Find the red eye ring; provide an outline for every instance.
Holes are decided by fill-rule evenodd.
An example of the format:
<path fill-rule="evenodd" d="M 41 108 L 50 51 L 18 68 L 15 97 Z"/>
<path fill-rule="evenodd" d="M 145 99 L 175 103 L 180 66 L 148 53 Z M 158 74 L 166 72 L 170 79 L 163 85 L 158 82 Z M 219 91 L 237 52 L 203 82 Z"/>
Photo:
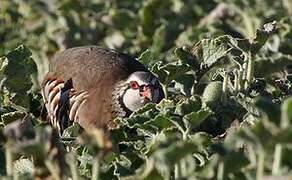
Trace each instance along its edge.
<path fill-rule="evenodd" d="M 136 81 L 130 81 L 130 87 L 135 90 L 139 89 L 140 86 L 139 85 Z"/>

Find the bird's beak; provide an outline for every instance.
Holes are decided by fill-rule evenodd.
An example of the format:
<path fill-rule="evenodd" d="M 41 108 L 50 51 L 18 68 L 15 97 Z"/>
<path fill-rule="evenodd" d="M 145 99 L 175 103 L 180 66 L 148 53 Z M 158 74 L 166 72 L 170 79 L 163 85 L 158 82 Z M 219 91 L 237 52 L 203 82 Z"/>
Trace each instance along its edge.
<path fill-rule="evenodd" d="M 140 92 L 141 95 L 146 98 L 150 101 L 155 103 L 159 103 L 164 97 L 164 93 L 162 88 L 160 85 L 159 88 L 155 88 L 152 86 L 145 86 L 147 87 L 143 90 L 145 91 Z"/>

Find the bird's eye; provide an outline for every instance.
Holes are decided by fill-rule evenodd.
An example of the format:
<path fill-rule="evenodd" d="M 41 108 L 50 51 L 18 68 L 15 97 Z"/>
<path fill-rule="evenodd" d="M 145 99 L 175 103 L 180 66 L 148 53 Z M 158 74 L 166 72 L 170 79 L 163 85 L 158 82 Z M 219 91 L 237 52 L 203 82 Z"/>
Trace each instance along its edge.
<path fill-rule="evenodd" d="M 135 90 L 140 88 L 139 87 L 139 86 L 137 82 L 135 81 L 130 81 L 130 87 Z"/>

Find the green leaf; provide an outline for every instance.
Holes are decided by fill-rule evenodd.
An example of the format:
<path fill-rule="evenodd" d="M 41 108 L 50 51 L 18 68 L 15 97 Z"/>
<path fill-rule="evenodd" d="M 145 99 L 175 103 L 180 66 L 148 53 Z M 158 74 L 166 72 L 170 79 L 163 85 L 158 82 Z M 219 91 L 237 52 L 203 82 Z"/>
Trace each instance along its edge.
<path fill-rule="evenodd" d="M 276 32 L 277 26 L 276 22 L 274 20 L 273 22 L 265 24 L 261 27 L 262 28 L 257 29 L 255 36 L 253 39 L 236 39 L 229 37 L 229 42 L 235 47 L 243 51 L 244 52 L 251 52 L 251 54 L 255 55 L 264 45 L 271 35 L 272 35 Z"/>
<path fill-rule="evenodd" d="M 270 144 L 271 146 L 275 146 L 277 144 L 290 144 L 292 136 L 292 128 L 290 127 L 286 127 L 288 128 L 282 128 L 277 130 L 277 134 L 276 132 L 273 137 L 270 140 Z"/>
<path fill-rule="evenodd" d="M 197 62 L 197 60 L 192 57 L 190 53 L 186 50 L 188 48 L 184 47 L 179 47 L 181 48 L 176 48 L 174 51 L 174 53 L 179 60 L 183 63 L 193 67 L 195 68 L 199 68 L 199 62 Z"/>
<path fill-rule="evenodd" d="M 156 104 L 154 103 L 147 103 L 146 105 L 135 112 L 135 114 L 141 114 L 151 110 L 155 110 L 156 108 Z"/>
<path fill-rule="evenodd" d="M 274 146 L 271 144 L 273 136 L 273 134 L 275 134 L 277 130 L 276 126 L 272 123 L 271 122 L 264 119 L 263 119 L 260 121 L 256 122 L 254 126 L 250 127 L 242 127 L 238 133 L 237 132 L 237 136 L 241 139 L 246 143 L 250 144 L 257 148 L 262 148 Z"/>
<path fill-rule="evenodd" d="M 162 178 L 164 177 L 160 174 L 159 173 L 157 170 L 158 169 L 153 168 L 153 165 L 148 165 L 150 163 L 148 163 L 146 169 L 145 167 L 145 172 L 140 176 L 138 177 L 142 180 L 154 180 L 152 179 L 159 180 L 163 180 L 166 178 Z"/>
<path fill-rule="evenodd" d="M 229 36 L 221 36 L 214 39 L 204 39 L 199 42 L 192 47 L 191 50 L 192 55 L 196 57 L 201 63 L 200 67 L 207 67 L 209 68 L 216 64 L 220 59 L 227 55 L 227 54 L 229 50 L 228 48 Z"/>
<path fill-rule="evenodd" d="M 170 169 L 174 167 L 175 164 L 185 157 L 186 157 L 197 151 L 197 147 L 198 148 L 196 144 L 188 142 L 183 142 L 179 141 L 179 142 L 172 143 L 170 146 L 165 148 L 159 149 L 156 152 L 155 150 L 154 154 L 149 158 L 154 160 L 154 164 L 161 174 L 170 174 Z"/>
<path fill-rule="evenodd" d="M 211 113 L 211 111 L 207 110 L 201 110 L 197 112 L 193 112 L 184 116 L 183 119 L 184 122 L 190 125 L 191 128 L 195 128 L 199 126 Z"/>
<path fill-rule="evenodd" d="M 80 129 L 80 125 L 76 123 L 73 123 L 71 126 L 65 129 L 62 135 L 62 138 L 66 138 L 77 137 Z"/>
<path fill-rule="evenodd" d="M 275 103 L 270 100 L 271 99 L 265 98 L 259 98 L 255 103 L 256 106 L 261 110 L 268 116 L 269 120 L 277 124 L 281 123 L 280 122 L 281 116 L 280 104 Z"/>
<path fill-rule="evenodd" d="M 161 1 L 157 0 L 148 0 L 143 3 L 143 7 L 140 9 L 139 14 L 140 20 L 140 24 L 141 24 L 144 35 L 149 36 L 153 35 L 156 26 L 155 21 L 155 16 L 156 12 L 159 8 L 161 4 Z"/>
<path fill-rule="evenodd" d="M 188 97 L 191 96 L 193 87 L 194 85 L 194 83 L 196 79 L 194 75 L 192 74 L 182 74 L 178 76 L 174 79 L 176 83 L 175 86 L 175 88 L 179 88 L 181 92 L 182 93 L 186 96 Z"/>
<path fill-rule="evenodd" d="M 171 100 L 163 99 L 157 106 L 158 110 L 159 108 L 160 114 L 164 115 L 168 117 L 168 116 L 172 116 L 175 110 L 176 104 L 175 106 L 175 102 Z"/>
<path fill-rule="evenodd" d="M 80 163 L 79 166 L 80 169 L 85 169 L 87 165 L 88 166 L 90 164 L 92 164 L 93 157 L 87 153 L 82 153 L 81 155 L 77 157 L 78 162 Z"/>
<path fill-rule="evenodd" d="M 236 97 L 235 100 L 236 98 L 236 102 L 237 102 L 248 112 L 252 115 L 256 117 L 259 117 L 260 115 L 259 111 L 256 107 L 252 102 L 248 102 L 250 101 L 246 98 Z"/>
<path fill-rule="evenodd" d="M 5 88 L 9 93 L 9 98 L 12 103 L 28 108 L 29 106 L 29 98 L 26 93 L 30 90 L 33 84 L 31 78 L 31 74 L 36 72 L 36 65 L 30 57 L 32 53 L 24 46 L 22 45 L 17 48 L 6 55 L 6 57 L 1 58 L 1 63 L 2 65 L 0 71 L 0 80 Z"/>
<path fill-rule="evenodd" d="M 26 116 L 26 113 L 17 111 L 13 111 L 15 112 L 4 113 L 6 114 L 1 115 L 1 121 L 4 125 L 8 125 L 8 124 L 17 120 L 22 119 Z"/>
<path fill-rule="evenodd" d="M 153 103 L 149 103 L 134 113 L 128 118 L 124 121 L 127 126 L 133 128 L 133 127 L 137 127 L 141 126 L 152 119 L 153 118 L 158 114 L 158 112 Z"/>
<path fill-rule="evenodd" d="M 118 177 L 122 177 L 131 175 L 135 174 L 135 172 L 134 170 L 140 167 L 143 162 L 143 158 L 142 160 L 141 157 L 137 156 L 139 155 L 133 151 L 129 151 L 124 151 L 124 153 L 119 155 L 120 156 L 116 159 L 118 160 L 114 162 L 115 168 L 114 174 L 118 176 Z M 132 148 L 132 146 L 127 147 L 130 148 Z"/>
<path fill-rule="evenodd" d="M 292 64 L 292 56 L 288 55 L 284 55 L 280 53 L 276 53 L 268 57 L 258 58 L 256 59 L 255 64 L 255 76 L 258 77 L 267 77 L 274 73 L 283 71 L 286 67 L 288 65 Z"/>
<path fill-rule="evenodd" d="M 203 93 L 202 98 L 203 101 L 208 107 L 213 108 L 220 104 L 222 101 L 223 91 L 222 82 L 218 81 L 214 82 L 212 82 L 208 84 Z"/>
<path fill-rule="evenodd" d="M 111 18 L 112 24 L 115 28 L 123 30 L 124 29 L 132 27 L 135 27 L 135 19 L 136 21 L 135 15 L 132 11 L 125 9 L 110 9 L 109 14 Z"/>
<path fill-rule="evenodd" d="M 213 143 L 212 140 L 212 136 L 209 134 L 205 132 L 197 132 L 197 133 L 190 135 L 190 140 L 193 142 L 197 142 L 195 143 L 202 145 L 199 147 L 203 148 L 200 150 L 202 150 L 207 147 L 208 147 Z"/>
<path fill-rule="evenodd" d="M 274 34 L 275 33 L 277 29 L 277 25 L 276 21 L 275 21 L 268 23 L 264 24 L 261 28 L 257 29 L 255 38 L 252 40 L 250 49 L 252 53 L 252 54 L 256 54 L 266 42 L 270 36 Z"/>
<path fill-rule="evenodd" d="M 158 64 L 154 65 L 154 67 L 152 67 L 152 72 L 153 72 L 158 75 L 159 79 L 160 80 L 162 84 L 166 84 L 166 85 L 173 80 L 187 72 L 191 70 L 191 68 L 183 64 L 174 63 L 170 63 L 162 66 Z"/>
<path fill-rule="evenodd" d="M 166 38 L 165 40 L 166 32 L 166 26 L 167 25 L 163 24 L 161 26 L 156 29 L 153 36 L 153 40 L 151 50 L 154 54 L 155 57 L 159 56 L 159 55 L 163 48 L 165 44 Z"/>
<path fill-rule="evenodd" d="M 152 72 L 157 75 L 159 79 L 162 84 L 167 85 L 168 81 L 169 83 L 168 77 L 168 73 L 166 71 L 162 70 L 162 62 L 160 61 L 156 63 L 152 66 L 151 71 Z"/>
<path fill-rule="evenodd" d="M 201 109 L 202 104 L 201 100 L 199 96 L 191 96 L 191 97 L 185 100 L 181 100 L 178 104 L 175 110 L 175 114 L 177 114 L 183 116 L 192 112 L 195 112 L 199 110 L 200 109 Z"/>
<path fill-rule="evenodd" d="M 146 50 L 142 52 L 138 58 L 138 62 L 139 60 L 142 64 L 147 65 L 153 60 L 153 56 L 151 51 L 148 49 L 146 49 Z"/>
<path fill-rule="evenodd" d="M 161 115 L 159 115 L 155 117 L 151 122 L 145 124 L 150 124 L 157 128 L 159 132 L 160 131 L 161 131 L 169 127 L 172 123 L 171 124 L 170 119 Z"/>
<path fill-rule="evenodd" d="M 240 171 L 249 164 L 249 160 L 248 159 L 245 155 L 243 150 L 241 149 L 237 150 L 239 151 L 232 152 L 228 154 L 224 157 L 223 156 L 224 168 L 224 174 L 228 174 L 233 173 Z M 235 162 L 237 163 L 234 163 Z"/>

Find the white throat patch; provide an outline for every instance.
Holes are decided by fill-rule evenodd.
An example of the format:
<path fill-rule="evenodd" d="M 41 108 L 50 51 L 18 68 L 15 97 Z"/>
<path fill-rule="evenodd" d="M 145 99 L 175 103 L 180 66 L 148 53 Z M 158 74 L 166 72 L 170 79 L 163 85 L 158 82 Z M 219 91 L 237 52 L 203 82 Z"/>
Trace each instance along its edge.
<path fill-rule="evenodd" d="M 144 106 L 145 102 L 146 104 L 144 97 L 141 97 L 140 94 L 139 90 L 135 90 L 130 88 L 131 89 L 127 89 L 123 97 L 123 102 L 124 104 L 129 110 L 134 111 Z"/>

